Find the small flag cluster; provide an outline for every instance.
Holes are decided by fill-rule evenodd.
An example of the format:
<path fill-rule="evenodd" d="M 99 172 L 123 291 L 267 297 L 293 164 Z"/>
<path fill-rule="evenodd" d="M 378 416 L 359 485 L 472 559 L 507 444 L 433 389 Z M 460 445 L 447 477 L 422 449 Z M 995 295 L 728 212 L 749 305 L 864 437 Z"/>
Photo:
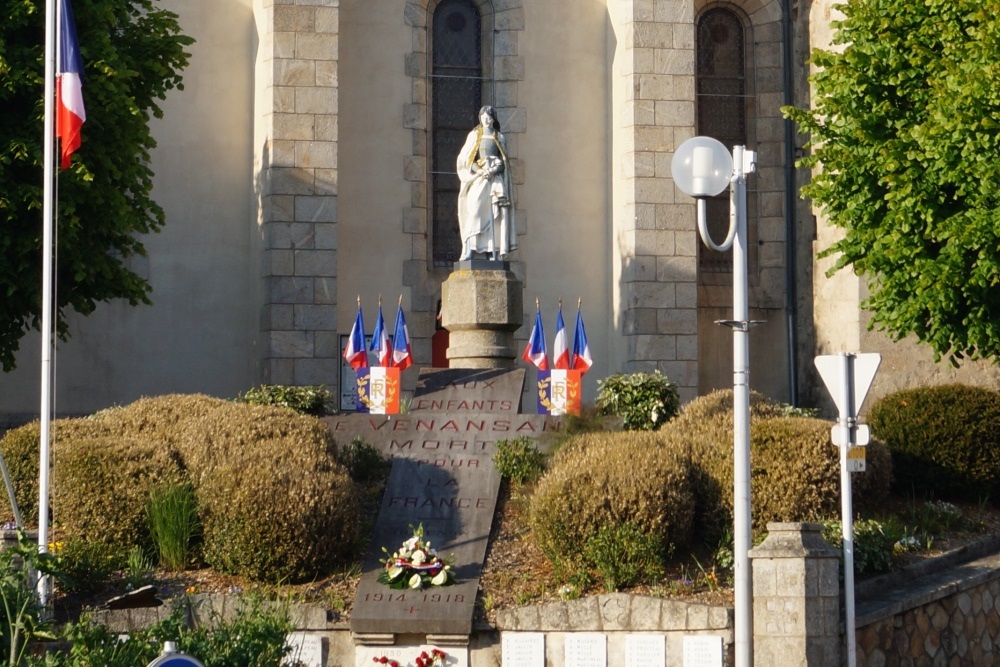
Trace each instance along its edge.
<path fill-rule="evenodd" d="M 566 334 L 561 302 L 557 313 L 553 357 L 553 369 L 579 370 L 583 374 L 589 370 L 593 363 L 588 343 L 579 302 L 578 307 L 575 332 L 572 350 L 568 347 L 568 338 Z M 536 299 L 536 316 L 529 340 L 522 355 L 523 359 L 543 371 L 550 369 L 547 353 L 542 318 Z"/>
<path fill-rule="evenodd" d="M 386 329 L 380 300 L 377 320 L 373 333 L 370 348 L 366 349 L 362 307 L 358 298 L 358 312 L 343 354 L 344 358 L 356 371 L 369 367 L 368 351 L 374 352 L 377 360 L 376 365 L 380 367 L 396 368 L 403 370 L 412 365 L 412 353 L 408 330 L 401 305 L 401 296 L 396 316 L 394 333 L 391 344 Z"/>

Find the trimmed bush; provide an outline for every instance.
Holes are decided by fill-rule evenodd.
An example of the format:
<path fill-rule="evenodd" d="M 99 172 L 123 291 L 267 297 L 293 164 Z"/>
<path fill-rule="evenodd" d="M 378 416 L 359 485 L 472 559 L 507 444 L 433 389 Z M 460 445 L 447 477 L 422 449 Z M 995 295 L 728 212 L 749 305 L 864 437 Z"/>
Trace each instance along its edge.
<path fill-rule="evenodd" d="M 755 528 L 764 529 L 768 522 L 816 520 L 837 513 L 840 506 L 839 451 L 830 441 L 831 422 L 806 417 L 783 417 L 782 406 L 755 392 L 751 397 L 751 493 L 752 521 Z M 689 454 L 693 466 L 692 479 L 698 509 L 696 524 L 712 534 L 722 531 L 731 521 L 733 506 L 733 424 L 731 391 L 719 391 L 691 402 L 678 417 L 659 432 L 666 448 Z M 852 486 L 855 508 L 861 510 L 877 508 L 888 496 L 892 468 L 887 449 L 878 441 L 867 447 L 867 472 L 853 475 Z"/>
<path fill-rule="evenodd" d="M 344 467 L 335 460 L 336 448 L 327 428 L 314 418 L 292 413 L 286 408 L 255 406 L 195 395 L 174 395 L 144 399 L 125 407 L 105 410 L 85 419 L 61 420 L 55 426 L 58 436 L 54 446 L 53 514 L 55 526 L 69 535 L 109 543 L 121 541 L 147 547 L 150 539 L 145 513 L 151 489 L 161 483 L 190 481 L 199 503 L 206 562 L 225 572 L 268 581 L 299 581 L 326 573 L 355 553 L 358 541 L 359 520 L 355 488 Z M 37 520 L 37 477 L 38 424 L 7 432 L 0 447 L 10 463 L 17 493 L 27 522 Z"/>
<path fill-rule="evenodd" d="M 620 373 L 610 376 L 599 383 L 600 387 L 597 401 L 602 414 L 619 416 L 624 419 L 625 430 L 655 430 L 674 417 L 679 410 L 679 399 L 676 386 L 658 371 L 652 373 Z"/>
<path fill-rule="evenodd" d="M 261 385 L 242 394 L 239 400 L 248 404 L 287 407 L 299 413 L 320 416 L 327 414 L 327 405 L 332 403 L 333 397 L 330 391 L 323 386 Z"/>
<path fill-rule="evenodd" d="M 690 540 L 694 502 L 689 483 L 689 465 L 683 454 L 660 447 L 655 433 L 586 433 L 573 438 L 554 457 L 547 472 L 539 481 L 530 501 L 530 522 L 533 536 L 547 557 L 557 564 L 575 566 L 585 563 L 583 549 L 589 537 L 603 528 L 631 522 L 639 532 L 654 538 L 661 553 L 667 553 L 671 547 L 687 544 Z"/>
<path fill-rule="evenodd" d="M 884 442 L 891 450 L 896 479 L 896 488 L 899 493 L 953 500 L 1000 499 L 1000 393 L 990 389 L 954 384 L 898 391 L 881 398 L 871 409 L 868 420 L 874 435 Z"/>

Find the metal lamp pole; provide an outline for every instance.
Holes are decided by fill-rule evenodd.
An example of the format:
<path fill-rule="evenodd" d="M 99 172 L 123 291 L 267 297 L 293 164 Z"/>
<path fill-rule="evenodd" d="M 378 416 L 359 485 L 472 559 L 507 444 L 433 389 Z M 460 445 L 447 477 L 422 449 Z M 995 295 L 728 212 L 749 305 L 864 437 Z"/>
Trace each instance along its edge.
<path fill-rule="evenodd" d="M 749 359 L 748 269 L 746 205 L 746 175 L 755 171 L 756 153 L 738 145 L 733 148 L 732 157 L 719 141 L 706 137 L 693 137 L 677 148 L 672 163 L 672 173 L 676 184 L 687 194 L 697 199 L 698 233 L 706 246 L 717 251 L 733 250 L 733 320 L 716 322 L 733 329 L 734 453 L 734 586 L 735 608 L 735 667 L 750 667 L 752 663 L 752 595 L 749 553 L 751 542 L 750 474 Z M 730 188 L 730 224 L 726 239 L 722 244 L 713 243 L 708 230 L 706 198 L 720 194 L 728 184 Z"/>

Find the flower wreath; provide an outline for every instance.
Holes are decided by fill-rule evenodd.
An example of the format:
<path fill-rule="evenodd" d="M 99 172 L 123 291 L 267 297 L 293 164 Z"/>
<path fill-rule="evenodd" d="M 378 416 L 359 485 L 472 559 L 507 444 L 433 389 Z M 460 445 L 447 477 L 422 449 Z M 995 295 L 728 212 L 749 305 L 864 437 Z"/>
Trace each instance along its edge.
<path fill-rule="evenodd" d="M 422 651 L 415 661 L 415 667 L 445 667 L 447 656 L 445 652 L 435 648 L 428 653 L 427 651 Z M 384 656 L 373 657 L 372 661 L 377 664 L 386 665 L 386 667 L 401 667 L 398 661 Z"/>
<path fill-rule="evenodd" d="M 410 527 L 413 532 L 412 537 L 405 541 L 398 550 L 390 555 L 386 548 L 382 546 L 382 551 L 386 554 L 386 558 L 380 560 L 385 566 L 378 578 L 379 583 L 385 584 L 394 589 L 419 589 L 431 586 L 446 586 L 456 583 L 451 563 L 452 558 L 446 559 L 439 555 L 424 538 L 424 530 L 421 523 L 417 528 Z"/>

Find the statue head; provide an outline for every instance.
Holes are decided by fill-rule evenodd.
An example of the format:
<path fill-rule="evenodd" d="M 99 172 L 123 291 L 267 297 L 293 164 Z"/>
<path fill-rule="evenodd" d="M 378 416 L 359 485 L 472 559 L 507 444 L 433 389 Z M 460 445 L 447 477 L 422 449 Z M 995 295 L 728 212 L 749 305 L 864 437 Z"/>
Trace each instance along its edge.
<path fill-rule="evenodd" d="M 483 119 L 484 115 L 489 117 L 492 121 L 493 128 L 498 132 L 500 131 L 500 124 L 494 107 L 485 104 L 479 111 L 477 118 L 480 124 L 484 124 Z"/>

